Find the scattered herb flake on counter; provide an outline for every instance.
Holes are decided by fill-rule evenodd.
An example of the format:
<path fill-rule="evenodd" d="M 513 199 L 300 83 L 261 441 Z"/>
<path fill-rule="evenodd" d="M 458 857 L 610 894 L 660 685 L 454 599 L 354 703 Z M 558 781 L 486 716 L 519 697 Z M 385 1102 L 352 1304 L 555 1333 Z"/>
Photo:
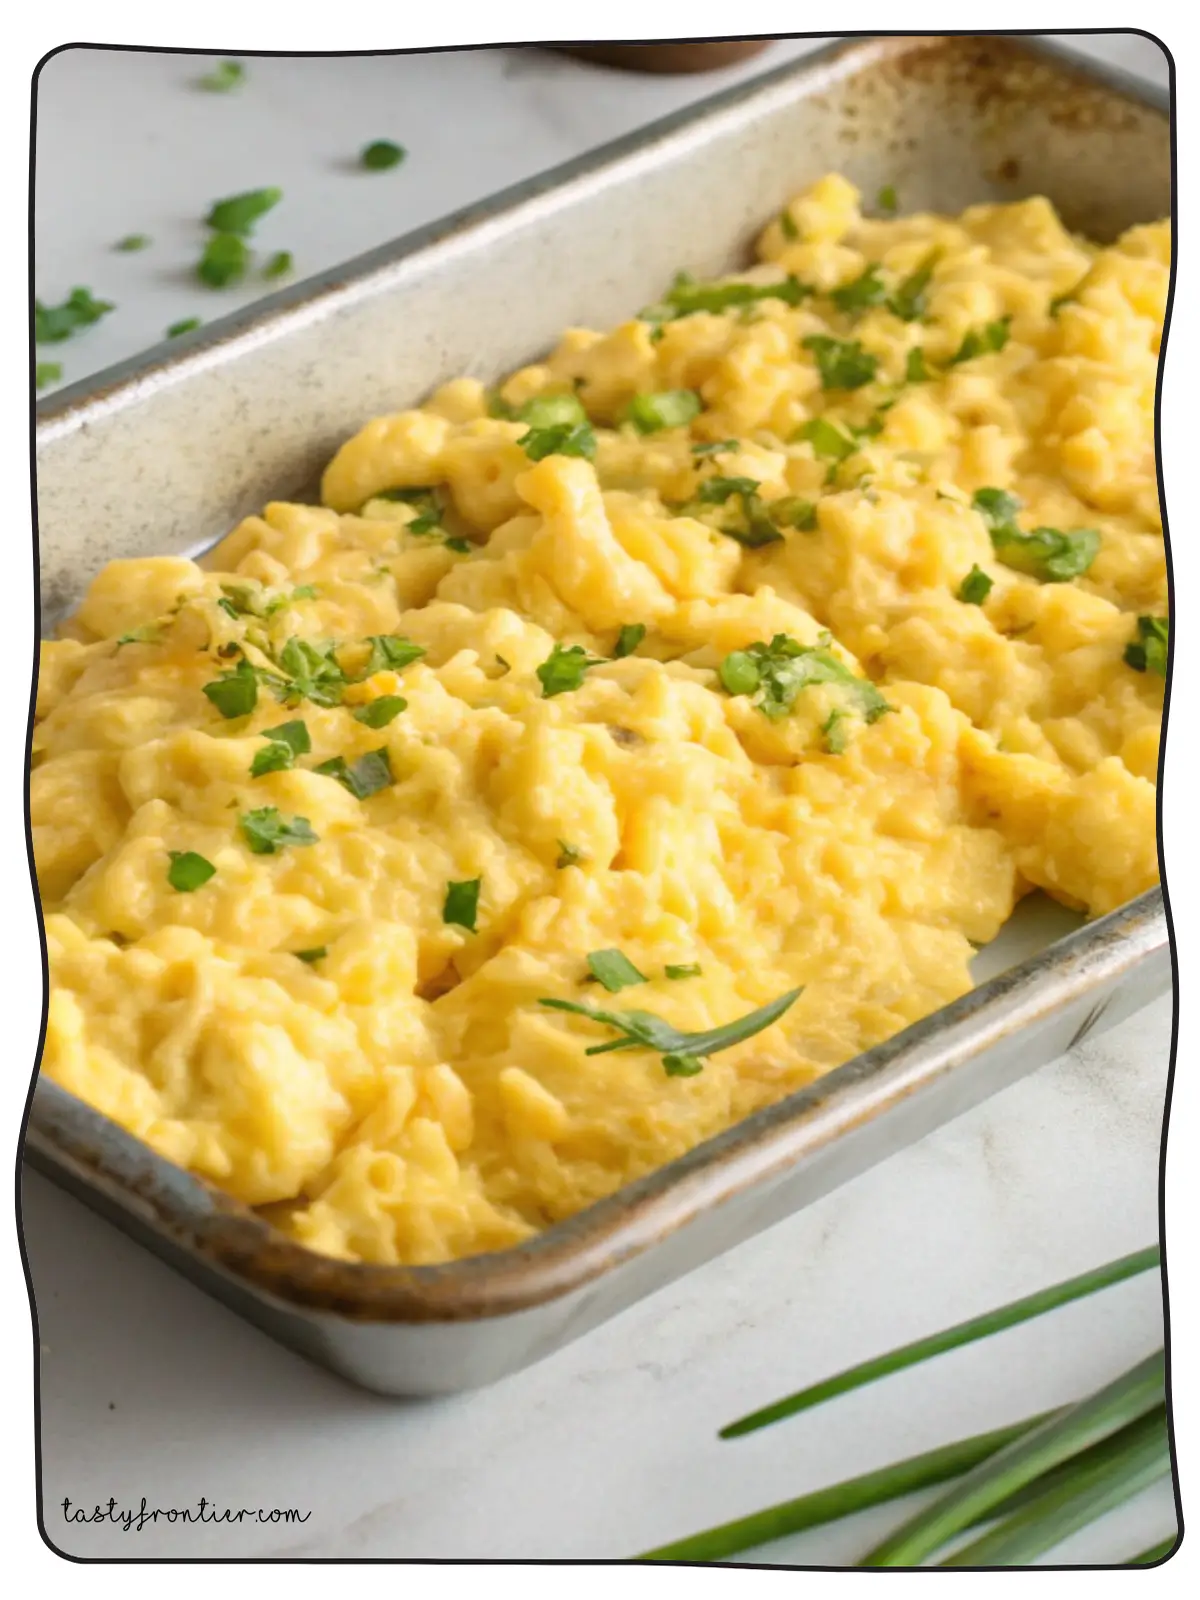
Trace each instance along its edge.
<path fill-rule="evenodd" d="M 957 596 L 963 603 L 982 606 L 994 585 L 994 580 L 975 563 L 960 585 Z"/>
<path fill-rule="evenodd" d="M 667 964 L 664 969 L 666 978 L 670 980 L 680 980 L 702 976 L 702 969 L 699 963 L 690 963 L 686 964 Z"/>
<path fill-rule="evenodd" d="M 901 281 L 896 290 L 887 300 L 888 309 L 899 319 L 906 322 L 918 321 L 927 311 L 926 292 L 933 275 L 933 262 L 928 262 Z"/>
<path fill-rule="evenodd" d="M 581 424 L 562 423 L 551 427 L 541 428 L 532 428 L 517 441 L 529 459 L 536 462 L 553 455 L 580 457 L 589 460 L 594 457 L 597 443 L 595 434 L 590 424 L 585 422 Z"/>
<path fill-rule="evenodd" d="M 203 686 L 203 692 L 223 718 L 230 719 L 248 715 L 257 705 L 259 673 L 245 658 L 239 660 L 235 668 L 223 672 L 214 680 Z"/>
<path fill-rule="evenodd" d="M 283 250 L 274 253 L 264 267 L 262 275 L 264 279 L 271 280 L 290 274 L 293 270 L 294 264 L 293 254 L 289 251 Z"/>
<path fill-rule="evenodd" d="M 306 963 L 312 964 L 328 955 L 328 947 L 324 945 L 294 952 L 296 958 Z"/>
<path fill-rule="evenodd" d="M 195 330 L 202 325 L 201 319 L 197 317 L 190 317 L 178 321 L 169 326 L 166 332 L 166 336 L 173 339 Z"/>
<path fill-rule="evenodd" d="M 48 307 L 40 300 L 35 301 L 34 331 L 36 344 L 62 342 L 95 323 L 114 309 L 113 303 L 98 300 L 87 287 L 76 287 L 62 304 Z"/>
<path fill-rule="evenodd" d="M 627 987 L 648 982 L 646 978 L 619 949 L 612 948 L 593 952 L 587 954 L 587 964 L 590 972 L 608 992 L 615 993 Z"/>
<path fill-rule="evenodd" d="M 201 281 L 214 288 L 223 288 L 239 281 L 244 277 L 249 263 L 250 253 L 242 238 L 232 233 L 216 233 L 209 240 L 196 268 L 196 272 Z"/>
<path fill-rule="evenodd" d="M 278 204 L 284 192 L 274 185 L 230 196 L 213 204 L 205 220 L 207 225 L 217 233 L 245 237 L 250 235 L 259 219 Z"/>
<path fill-rule="evenodd" d="M 392 785 L 395 781 L 387 748 L 383 747 L 364 755 L 348 765 L 344 757 L 338 756 L 315 767 L 314 772 L 332 777 L 339 782 L 357 799 L 361 801 Z"/>
<path fill-rule="evenodd" d="M 62 379 L 63 373 L 62 364 L 55 362 L 38 362 L 35 369 L 35 386 L 38 391 Z"/>
<path fill-rule="evenodd" d="M 213 70 L 199 78 L 198 86 L 208 92 L 227 93 L 240 86 L 245 78 L 245 69 L 240 62 L 233 60 L 226 60 L 219 63 Z"/>
<path fill-rule="evenodd" d="M 390 140 L 375 140 L 364 147 L 360 155 L 360 163 L 366 169 L 372 171 L 390 170 L 403 162 L 407 154 L 406 149 Z"/>
<path fill-rule="evenodd" d="M 193 892 L 211 879 L 216 873 L 216 867 L 202 855 L 189 851 L 183 852 L 171 850 L 167 876 L 170 886 L 179 892 L 188 893 Z"/>
<path fill-rule="evenodd" d="M 950 364 L 955 365 L 988 354 L 1001 352 L 1008 342 L 1012 317 L 1007 315 L 980 327 L 968 329 L 958 350 L 950 359 Z"/>
<path fill-rule="evenodd" d="M 859 277 L 840 286 L 832 291 L 831 298 L 838 309 L 846 313 L 862 311 L 881 303 L 886 298 L 886 287 L 880 275 L 879 263 L 870 263 Z"/>
<path fill-rule="evenodd" d="M 877 198 L 877 207 L 885 213 L 894 214 L 898 209 L 899 204 L 896 187 L 888 183 L 879 190 Z"/>
<path fill-rule="evenodd" d="M 802 340 L 802 346 L 813 353 L 819 369 L 823 388 L 827 390 L 855 390 L 871 382 L 877 376 L 878 358 L 862 349 L 859 341 L 842 341 L 827 335 L 809 335 Z"/>
<path fill-rule="evenodd" d="M 443 909 L 443 922 L 448 925 L 460 926 L 470 932 L 475 933 L 481 884 L 481 877 L 470 880 L 448 882 Z"/>
<path fill-rule="evenodd" d="M 1139 615 L 1136 622 L 1137 636 L 1126 645 L 1123 657 L 1126 664 L 1140 672 L 1151 672 L 1165 679 L 1167 671 L 1169 636 L 1169 618 Z"/>
<path fill-rule="evenodd" d="M 625 624 L 620 630 L 614 650 L 614 659 L 621 659 L 629 656 L 633 653 L 644 638 L 647 630 L 645 624 Z"/>
<path fill-rule="evenodd" d="M 274 807 L 268 806 L 252 810 L 239 816 L 239 824 L 243 835 L 251 851 L 256 854 L 273 854 L 287 846 L 311 846 L 319 841 L 307 818 L 296 816 L 289 821 Z"/>
<path fill-rule="evenodd" d="M 758 642 L 726 656 L 718 669 L 719 681 L 732 696 L 751 696 L 757 709 L 773 721 L 788 715 L 802 690 L 816 684 L 833 684 L 845 687 L 854 697 L 865 720 L 870 724 L 893 709 L 871 680 L 859 678 L 823 646 L 805 646 L 785 634 L 776 634 L 769 643 Z"/>
<path fill-rule="evenodd" d="M 603 664 L 602 659 L 590 657 L 583 646 L 576 645 L 567 647 L 556 643 L 546 661 L 537 667 L 536 674 L 542 686 L 543 698 L 549 698 L 561 693 L 579 689 L 589 668 Z"/>
<path fill-rule="evenodd" d="M 905 372 L 905 382 L 910 383 L 917 383 L 929 381 L 930 375 L 926 367 L 923 347 L 918 346 L 909 350 L 906 357 Z"/>
<path fill-rule="evenodd" d="M 803 991 L 796 988 L 739 1019 L 714 1029 L 690 1033 L 678 1030 L 655 1015 L 641 1011 L 615 1012 L 582 1003 L 550 998 L 539 999 L 539 1005 L 583 1017 L 616 1030 L 620 1036 L 617 1040 L 589 1047 L 584 1054 L 591 1056 L 640 1046 L 662 1053 L 664 1069 L 668 1076 L 691 1076 L 701 1071 L 707 1057 L 744 1041 L 778 1021 Z"/>
<path fill-rule="evenodd" d="M 808 442 L 812 444 L 814 455 L 819 459 L 840 462 L 855 453 L 857 446 L 855 440 L 825 418 L 813 418 L 801 426 L 792 437 L 798 442 Z"/>
<path fill-rule="evenodd" d="M 366 726 L 375 729 L 386 727 L 392 721 L 407 707 L 407 700 L 397 695 L 385 695 L 357 708 L 353 711 L 354 718 Z"/>
<path fill-rule="evenodd" d="M 676 389 L 653 393 L 636 394 L 626 406 L 623 419 L 631 423 L 639 433 L 644 435 L 667 429 L 687 426 L 702 410 L 702 403 L 699 395 L 691 389 Z"/>
<path fill-rule="evenodd" d="M 113 248 L 117 251 L 123 253 L 130 253 L 139 252 L 149 247 L 152 242 L 150 236 L 143 234 L 131 234 L 123 237 L 115 243 Z"/>

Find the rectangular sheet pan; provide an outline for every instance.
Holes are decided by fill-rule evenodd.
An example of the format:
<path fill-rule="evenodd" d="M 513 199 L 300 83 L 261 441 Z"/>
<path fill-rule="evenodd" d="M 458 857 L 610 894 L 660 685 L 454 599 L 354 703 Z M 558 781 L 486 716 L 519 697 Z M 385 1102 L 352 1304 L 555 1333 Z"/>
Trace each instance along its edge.
<path fill-rule="evenodd" d="M 957 210 L 977 201 L 1046 193 L 1070 225 L 1102 240 L 1171 210 L 1171 141 L 1166 96 L 1122 74 L 1081 63 L 1033 39 L 957 36 L 849 40 L 764 76 L 120 367 L 39 405 L 36 442 L 43 627 L 74 606 L 95 571 L 113 557 L 200 551 L 269 498 L 303 497 L 340 441 L 370 416 L 414 403 L 438 383 L 466 371 L 488 379 L 537 356 L 569 325 L 607 326 L 652 300 L 679 267 L 707 274 L 737 265 L 761 223 L 806 181 L 838 168 L 870 194 L 893 183 L 905 209 Z M 1172 966 L 1162 894 L 1157 889 L 1114 914 L 1064 935 L 1062 912 L 1030 903 L 981 960 L 981 986 L 955 1004 L 521 1248 L 430 1269 L 350 1265 L 321 1258 L 271 1232 L 253 1213 L 163 1160 L 47 1079 L 36 1087 L 24 1148 L 33 1164 L 273 1335 L 358 1384 L 392 1396 L 450 1392 L 486 1383 L 546 1355 L 628 1305 L 802 1206 L 1170 989 Z"/>

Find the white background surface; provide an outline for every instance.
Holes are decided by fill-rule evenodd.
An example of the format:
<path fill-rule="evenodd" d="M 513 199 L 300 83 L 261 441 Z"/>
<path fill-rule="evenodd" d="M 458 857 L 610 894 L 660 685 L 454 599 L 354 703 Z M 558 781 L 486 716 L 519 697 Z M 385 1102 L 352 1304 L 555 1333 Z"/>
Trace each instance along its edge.
<path fill-rule="evenodd" d="M 409 1406 L 360 1394 L 268 1341 L 39 1178 L 26 1180 L 25 1234 L 41 1332 L 41 1438 L 46 1530 L 59 1549 L 76 1555 L 613 1558 L 1085 1392 L 1150 1350 L 1161 1339 L 1161 1301 L 1149 1276 L 743 1441 L 719 1444 L 715 1428 L 752 1406 L 853 1361 L 1149 1242 L 1156 1234 L 1159 1142 L 1171 1014 L 1164 1001 L 719 1262 L 701 1270 L 542 1365 L 473 1396 Z M 61 349 L 69 382 L 147 346 L 181 316 L 215 316 L 253 298 L 258 286 L 219 296 L 190 279 L 208 203 L 231 191 L 277 182 L 286 198 L 259 231 L 263 250 L 292 249 L 300 275 L 323 268 L 815 44 L 790 40 L 744 68 L 706 78 L 643 80 L 521 51 L 460 52 L 416 59 L 250 60 L 246 86 L 234 96 L 205 95 L 191 86 L 205 65 L 194 58 L 72 51 L 48 63 L 39 90 L 36 290 L 52 302 L 80 283 L 119 305 L 104 323 Z M 218 1508 L 297 1506 L 311 1515 L 301 1528 L 67 1526 L 60 1504 L 187 1507 L 204 1495 Z M 1171 1531 L 1174 1507 L 1163 1484 L 1057 1555 L 1083 1561 L 1120 1560 Z M 772 1547 L 762 1559 L 848 1564 L 897 1517 L 888 1510 Z M 1152 42 L 1128 35 L 1079 42 L 1162 81 L 1166 63 Z M 409 161 L 389 174 L 354 171 L 356 150 L 378 136 L 407 145 Z M 110 245 L 129 231 L 153 234 L 154 250 L 121 256 Z"/>

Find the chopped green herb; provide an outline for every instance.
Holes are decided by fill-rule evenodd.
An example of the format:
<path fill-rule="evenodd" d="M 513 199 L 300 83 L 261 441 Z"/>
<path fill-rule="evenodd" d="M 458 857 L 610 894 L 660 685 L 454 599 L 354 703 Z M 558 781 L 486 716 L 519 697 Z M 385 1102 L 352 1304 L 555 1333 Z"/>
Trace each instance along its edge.
<path fill-rule="evenodd" d="M 769 299 L 778 299 L 791 306 L 797 306 L 814 293 L 811 287 L 803 284 L 792 274 L 777 282 L 762 285 L 744 282 L 698 284 L 688 274 L 680 273 L 662 302 L 644 310 L 640 315 L 642 320 L 659 323 L 702 312 L 715 313 Z"/>
<path fill-rule="evenodd" d="M 63 369 L 61 364 L 56 362 L 37 362 L 35 370 L 35 386 L 38 391 L 58 381 L 63 377 Z"/>
<path fill-rule="evenodd" d="M 347 676 L 336 659 L 334 644 L 328 642 L 320 643 L 293 636 L 286 641 L 276 660 L 287 681 L 279 687 L 285 703 L 295 704 L 298 699 L 306 699 L 317 705 L 331 707 L 342 703 Z"/>
<path fill-rule="evenodd" d="M 882 302 L 886 296 L 886 287 L 880 275 L 879 263 L 870 263 L 859 277 L 844 284 L 832 291 L 831 297 L 838 309 L 846 313 L 865 310 Z"/>
<path fill-rule="evenodd" d="M 356 799 L 363 800 L 393 784 L 395 780 L 391 767 L 389 753 L 385 746 L 364 755 L 349 765 L 341 755 L 319 765 L 313 771 L 330 776 L 343 785 Z"/>
<path fill-rule="evenodd" d="M 169 885 L 178 892 L 193 892 L 211 879 L 216 873 L 216 867 L 202 855 L 189 851 L 183 852 L 171 850 L 169 854 L 170 860 L 167 876 Z"/>
<path fill-rule="evenodd" d="M 731 696 L 751 696 L 756 707 L 766 716 L 775 721 L 789 714 L 802 690 L 821 683 L 842 686 L 852 695 L 868 724 L 894 709 L 871 681 L 857 677 L 825 648 L 805 646 L 784 634 L 776 634 L 769 643 L 759 642 L 725 657 L 717 671 L 720 682 Z"/>
<path fill-rule="evenodd" d="M 768 509 L 772 521 L 779 527 L 791 528 L 801 531 L 814 531 L 817 526 L 816 507 L 815 503 L 797 496 L 787 496 L 770 503 Z"/>
<path fill-rule="evenodd" d="M 161 641 L 162 630 L 160 624 L 144 624 L 130 631 L 121 634 L 116 641 L 118 649 L 124 645 L 133 644 L 153 644 Z"/>
<path fill-rule="evenodd" d="M 410 486 L 389 488 L 377 491 L 371 498 L 397 503 L 410 504 L 424 511 L 438 508 L 438 491 L 436 486 Z"/>
<path fill-rule="evenodd" d="M 1169 618 L 1141 615 L 1136 619 L 1137 635 L 1126 647 L 1123 656 L 1124 662 L 1136 671 L 1153 673 L 1165 678 L 1167 673 L 1169 634 Z"/>
<path fill-rule="evenodd" d="M 233 60 L 221 61 L 218 66 L 198 80 L 199 86 L 206 91 L 222 93 L 229 92 L 239 86 L 245 78 L 245 70 L 241 63 Z"/>
<path fill-rule="evenodd" d="M 311 846 L 319 841 L 307 818 L 297 816 L 290 820 L 284 818 L 277 808 L 268 806 L 252 810 L 239 816 L 239 826 L 251 851 L 256 854 L 273 854 L 285 846 Z"/>
<path fill-rule="evenodd" d="M 665 976 L 671 980 L 679 980 L 702 976 L 702 968 L 697 962 L 688 964 L 669 964 L 664 967 Z"/>
<path fill-rule="evenodd" d="M 924 316 L 927 310 L 926 292 L 933 275 L 933 261 L 927 261 L 924 265 L 902 280 L 893 294 L 888 298 L 887 306 L 894 316 L 906 322 L 913 322 Z"/>
<path fill-rule="evenodd" d="M 224 671 L 214 680 L 203 686 L 203 692 L 224 718 L 231 719 L 250 714 L 257 704 L 259 675 L 256 669 L 243 657 L 234 669 Z"/>
<path fill-rule="evenodd" d="M 170 325 L 166 331 L 166 336 L 172 339 L 193 331 L 202 325 L 201 319 L 197 317 L 190 317 L 178 321 Z"/>
<path fill-rule="evenodd" d="M 322 959 L 328 954 L 328 946 L 321 946 L 293 952 L 297 959 L 310 965 Z"/>
<path fill-rule="evenodd" d="M 384 695 L 355 709 L 353 713 L 356 720 L 373 729 L 384 728 L 407 707 L 407 702 L 403 697 L 396 695 Z"/>
<path fill-rule="evenodd" d="M 219 235 L 249 236 L 260 218 L 277 205 L 282 198 L 282 190 L 277 187 L 267 187 L 243 192 L 214 203 L 205 220 L 207 225 Z"/>
<path fill-rule="evenodd" d="M 371 646 L 370 657 L 355 681 L 362 681 L 385 669 L 400 671 L 426 655 L 426 648 L 400 635 L 368 636 L 367 643 Z"/>
<path fill-rule="evenodd" d="M 559 854 L 556 860 L 556 868 L 561 869 L 580 864 L 587 859 L 585 853 L 576 847 L 559 839 Z"/>
<path fill-rule="evenodd" d="M 698 394 L 690 389 L 676 389 L 653 393 L 643 393 L 634 396 L 625 408 L 624 419 L 632 424 L 641 434 L 649 434 L 665 429 L 687 426 L 701 411 L 702 403 Z"/>
<path fill-rule="evenodd" d="M 987 523 L 995 552 L 1005 565 L 1045 582 L 1063 582 L 1082 575 L 1090 568 L 1099 550 L 1101 539 L 1096 530 L 1080 529 L 1067 533 L 1048 527 L 1040 527 L 1027 534 L 1019 529 L 1015 519 L 1021 503 L 1016 497 L 1002 490 L 988 487 L 976 490 L 971 503 Z"/>
<path fill-rule="evenodd" d="M 292 770 L 295 762 L 295 753 L 289 744 L 280 740 L 268 739 L 267 743 L 256 752 L 251 765 L 251 778 L 257 778 L 278 771 Z"/>
<path fill-rule="evenodd" d="M 645 624 L 625 624 L 620 630 L 614 650 L 614 659 L 620 659 L 627 657 L 633 653 L 644 638 L 647 630 Z"/>
<path fill-rule="evenodd" d="M 930 375 L 926 367 L 923 347 L 918 346 L 909 350 L 906 357 L 905 374 L 905 381 L 909 383 L 916 383 L 929 381 Z"/>
<path fill-rule="evenodd" d="M 392 169 L 405 160 L 407 153 L 405 148 L 389 140 L 376 140 L 364 147 L 360 155 L 361 164 L 366 170 L 379 171 Z"/>
<path fill-rule="evenodd" d="M 269 281 L 288 275 L 293 271 L 294 265 L 293 254 L 289 251 L 281 250 L 274 253 L 269 259 L 263 269 L 262 276 Z"/>
<path fill-rule="evenodd" d="M 889 184 L 880 188 L 877 198 L 878 208 L 886 213 L 895 213 L 898 209 L 898 198 L 896 189 L 893 185 Z"/>
<path fill-rule="evenodd" d="M 823 388 L 829 390 L 856 390 L 875 379 L 879 359 L 863 350 L 858 341 L 843 341 L 824 335 L 810 335 L 802 340 L 802 347 L 814 353 L 820 373 Z"/>
<path fill-rule="evenodd" d="M 737 439 L 729 439 L 723 441 L 694 444 L 691 448 L 692 455 L 698 458 L 706 457 L 737 450 L 740 446 Z"/>
<path fill-rule="evenodd" d="M 619 949 L 612 948 L 588 953 L 587 964 L 592 975 L 612 994 L 628 987 L 649 981 Z"/>
<path fill-rule="evenodd" d="M 855 440 L 842 431 L 838 426 L 823 418 L 813 418 L 801 426 L 793 436 L 795 441 L 812 443 L 814 454 L 816 458 L 839 462 L 854 454 L 857 448 Z"/>
<path fill-rule="evenodd" d="M 760 482 L 746 477 L 714 476 L 701 483 L 697 492 L 697 500 L 703 504 L 724 504 L 733 496 L 743 497 L 756 495 L 760 487 Z"/>
<path fill-rule="evenodd" d="M 779 215 L 779 225 L 784 238 L 793 242 L 800 239 L 800 230 L 789 209 L 785 208 Z"/>
<path fill-rule="evenodd" d="M 972 506 L 983 518 L 990 532 L 994 533 L 1005 528 L 1016 526 L 1016 516 L 1021 508 L 1021 501 L 1009 492 L 993 487 L 985 487 L 976 490 L 972 498 Z"/>
<path fill-rule="evenodd" d="M 95 323 L 114 308 L 114 304 L 96 299 L 88 288 L 78 287 L 73 289 L 67 299 L 60 306 L 48 306 L 39 300 L 35 301 L 34 331 L 36 344 L 62 342 Z"/>
<path fill-rule="evenodd" d="M 460 926 L 470 932 L 475 932 L 481 884 L 481 877 L 471 880 L 448 882 L 443 909 L 443 922 L 448 925 Z"/>
<path fill-rule="evenodd" d="M 847 746 L 848 736 L 845 724 L 848 719 L 844 711 L 833 709 L 821 727 L 825 751 L 836 756 L 844 753 Z"/>
<path fill-rule="evenodd" d="M 313 599 L 317 597 L 317 587 L 313 584 L 304 584 L 295 587 L 291 592 L 290 601 Z M 284 597 L 282 604 L 288 603 L 288 597 Z M 272 606 L 276 602 L 271 602 Z"/>
<path fill-rule="evenodd" d="M 460 554 L 467 554 L 474 548 L 469 540 L 461 538 L 452 537 L 445 540 L 445 547 L 448 549 Z"/>
<path fill-rule="evenodd" d="M 139 252 L 149 247 L 152 242 L 150 236 L 143 234 L 129 234 L 117 241 L 113 248 L 118 252 L 127 253 Z"/>
<path fill-rule="evenodd" d="M 1003 350 L 1009 339 L 1011 316 L 1005 316 L 981 327 L 968 330 L 958 350 L 950 359 L 950 365 L 957 364 Z"/>
<path fill-rule="evenodd" d="M 249 261 L 249 250 L 241 237 L 231 233 L 216 233 L 209 240 L 195 270 L 199 279 L 210 287 L 221 288 L 240 281 L 245 275 Z"/>
<path fill-rule="evenodd" d="M 509 408 L 512 420 L 524 422 L 532 430 L 542 430 L 566 426 L 570 428 L 587 424 L 589 420 L 587 413 L 576 393 L 555 393 L 539 395 L 517 408 Z"/>
<path fill-rule="evenodd" d="M 575 424 L 563 423 L 547 428 L 532 428 L 517 441 L 529 459 L 536 462 L 553 455 L 558 455 L 593 459 L 597 443 L 594 431 L 589 423 Z"/>
<path fill-rule="evenodd" d="M 963 580 L 958 591 L 958 597 L 963 603 L 982 606 L 994 585 L 994 580 L 975 563 L 967 575 Z"/>
<path fill-rule="evenodd" d="M 301 719 L 295 719 L 263 731 L 262 736 L 270 741 L 284 744 L 296 755 L 308 754 L 311 750 L 311 738 L 305 722 Z"/>
<path fill-rule="evenodd" d="M 516 416 L 516 408 L 509 402 L 505 400 L 497 389 L 489 392 L 487 400 L 487 411 L 490 418 L 502 420 L 514 420 Z"/>
<path fill-rule="evenodd" d="M 537 667 L 536 674 L 542 685 L 543 697 L 548 698 L 564 692 L 576 690 L 582 686 L 586 670 L 603 663 L 602 658 L 591 658 L 584 647 L 578 645 L 567 647 L 556 643 L 546 661 Z"/>
<path fill-rule="evenodd" d="M 700 515 L 709 507 L 728 507 L 727 512 L 709 525 L 749 548 L 756 548 L 781 539 L 782 535 L 772 518 L 769 508 L 759 496 L 759 481 L 746 477 L 713 476 L 699 485 L 695 505 L 680 507 L 682 515 Z M 728 504 L 733 500 L 739 503 L 735 506 Z"/>
<path fill-rule="evenodd" d="M 621 1036 L 613 1041 L 589 1047 L 584 1053 L 589 1056 L 642 1046 L 662 1054 L 664 1069 L 669 1076 L 690 1076 L 702 1070 L 705 1058 L 744 1041 L 779 1020 L 803 991 L 797 988 L 735 1021 L 714 1029 L 691 1033 L 679 1031 L 655 1015 L 642 1011 L 617 1012 L 566 1000 L 543 998 L 538 1003 L 544 1007 L 584 1017 L 615 1030 Z"/>

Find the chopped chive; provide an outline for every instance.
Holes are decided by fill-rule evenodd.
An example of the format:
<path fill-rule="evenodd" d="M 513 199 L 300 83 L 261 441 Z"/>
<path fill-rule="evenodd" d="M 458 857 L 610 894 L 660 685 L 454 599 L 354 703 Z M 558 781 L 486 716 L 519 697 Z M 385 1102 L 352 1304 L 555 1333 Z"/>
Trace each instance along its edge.
<path fill-rule="evenodd" d="M 631 423 L 640 434 L 648 434 L 667 429 L 687 426 L 702 411 L 702 403 L 699 395 L 691 389 L 676 389 L 652 393 L 639 393 L 628 402 L 622 418 Z"/>
<path fill-rule="evenodd" d="M 671 980 L 680 980 L 703 975 L 701 965 L 695 963 L 688 964 L 669 964 L 664 967 L 665 976 Z"/>
<path fill-rule="evenodd" d="M 272 280 L 289 274 L 293 271 L 294 263 L 292 252 L 285 250 L 281 250 L 274 253 L 269 259 L 263 269 L 263 279 Z"/>
<path fill-rule="evenodd" d="M 644 638 L 647 630 L 644 624 L 625 624 L 620 630 L 613 653 L 615 659 L 620 659 L 630 656 L 637 648 Z"/>
<path fill-rule="evenodd" d="M 127 253 L 139 252 L 149 247 L 152 242 L 150 236 L 138 233 L 124 236 L 116 242 L 113 248 L 118 252 Z"/>
<path fill-rule="evenodd" d="M 200 317 L 192 317 L 182 319 L 170 325 L 166 331 L 166 336 L 173 339 L 195 330 L 202 325 Z"/>
<path fill-rule="evenodd" d="M 588 953 L 587 964 L 592 975 L 612 994 L 628 987 L 649 981 L 619 949 L 612 948 Z"/>
<path fill-rule="evenodd" d="M 234 233 L 216 233 L 210 238 L 196 268 L 197 275 L 201 281 L 213 288 L 221 288 L 240 281 L 245 275 L 249 261 L 249 251 L 243 239 Z"/>
<path fill-rule="evenodd" d="M 558 455 L 590 459 L 594 457 L 597 445 L 596 435 L 590 423 L 574 424 L 564 423 L 544 428 L 531 428 L 516 441 L 530 460 L 536 462 L 553 455 Z"/>
<path fill-rule="evenodd" d="M 470 932 L 475 933 L 481 884 L 481 877 L 470 880 L 448 882 L 443 909 L 443 922 L 448 925 L 460 926 Z"/>
<path fill-rule="evenodd" d="M 274 806 L 254 809 L 239 816 L 239 825 L 244 838 L 251 851 L 256 854 L 274 854 L 287 845 L 310 846 L 319 842 L 307 817 L 297 816 L 288 821 Z"/>
<path fill-rule="evenodd" d="M 370 171 L 382 171 L 392 169 L 403 162 L 407 154 L 405 148 L 389 140 L 376 140 L 364 147 L 360 155 L 361 166 Z"/>
<path fill-rule="evenodd" d="M 526 423 L 530 429 L 537 431 L 566 426 L 570 428 L 587 424 L 589 420 L 587 413 L 577 395 L 573 393 L 550 393 L 536 396 L 517 408 L 509 408 L 512 420 Z"/>
<path fill-rule="evenodd" d="M 321 946 L 293 952 L 296 958 L 306 963 L 311 964 L 325 957 L 328 953 L 328 946 Z"/>
<path fill-rule="evenodd" d="M 214 203 L 205 219 L 207 226 L 222 235 L 249 236 L 260 218 L 277 205 L 282 198 L 283 191 L 274 185 L 237 194 Z"/>

